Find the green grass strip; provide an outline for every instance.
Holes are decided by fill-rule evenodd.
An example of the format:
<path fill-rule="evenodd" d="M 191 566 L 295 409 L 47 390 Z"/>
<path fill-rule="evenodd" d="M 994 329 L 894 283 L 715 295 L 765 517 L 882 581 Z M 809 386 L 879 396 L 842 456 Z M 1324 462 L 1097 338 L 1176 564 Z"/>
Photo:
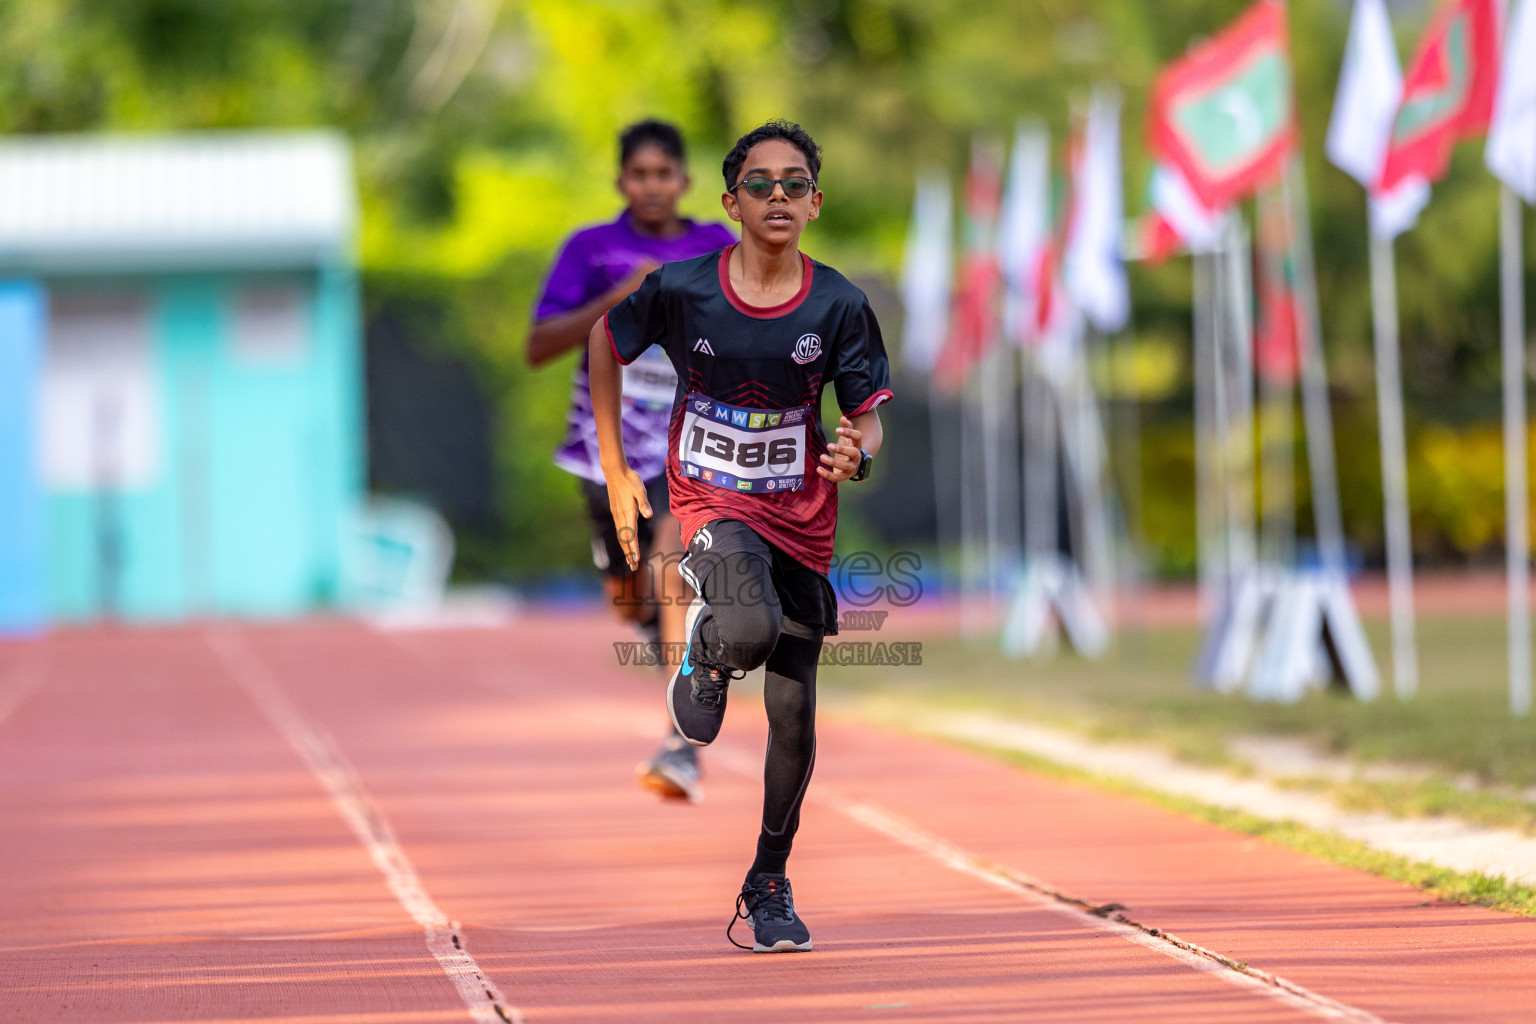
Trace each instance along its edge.
<path fill-rule="evenodd" d="M 1265 840 L 1355 870 L 1406 884 L 1446 902 L 1483 907 L 1536 918 L 1536 889 L 1507 881 L 1504 877 L 1456 871 L 1375 849 L 1358 841 L 1288 821 L 1274 821 L 1247 812 L 1221 808 L 1116 778 L 1069 767 L 1031 754 L 971 741 L 958 740 L 903 726 L 903 731 L 963 747 L 1040 775 L 1082 784 L 1139 800 L 1205 822 L 1225 830 Z"/>

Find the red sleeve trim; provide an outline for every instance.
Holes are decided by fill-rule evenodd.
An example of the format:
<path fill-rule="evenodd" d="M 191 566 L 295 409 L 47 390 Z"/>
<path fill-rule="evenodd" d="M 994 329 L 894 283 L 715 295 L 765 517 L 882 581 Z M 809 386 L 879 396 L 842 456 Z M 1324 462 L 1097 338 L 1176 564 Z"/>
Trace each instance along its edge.
<path fill-rule="evenodd" d="M 615 340 L 609 322 L 607 313 L 605 313 L 601 320 L 606 335 L 612 352 L 616 361 L 621 365 L 628 365 L 634 360 L 625 360 L 618 353 Z"/>
<path fill-rule="evenodd" d="M 855 410 L 845 414 L 851 417 L 861 415 L 894 398 L 893 392 L 888 389 L 881 389 L 867 399 Z"/>
<path fill-rule="evenodd" d="M 814 264 L 804 253 L 800 253 L 803 264 L 802 284 L 798 293 L 785 302 L 769 307 L 751 305 L 740 298 L 730 283 L 729 263 L 730 255 L 738 243 L 734 243 L 722 250 L 718 263 L 718 273 L 721 289 L 726 298 L 734 308 L 745 315 L 760 319 L 776 318 L 792 312 L 802 304 L 809 294 L 812 286 Z"/>

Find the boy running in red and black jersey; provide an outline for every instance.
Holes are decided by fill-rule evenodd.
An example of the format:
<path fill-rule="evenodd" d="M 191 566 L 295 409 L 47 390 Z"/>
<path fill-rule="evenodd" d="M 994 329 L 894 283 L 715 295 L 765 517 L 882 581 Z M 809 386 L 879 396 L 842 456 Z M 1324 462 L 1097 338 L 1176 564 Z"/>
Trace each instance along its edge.
<path fill-rule="evenodd" d="M 642 479 L 627 465 L 620 416 L 620 368 L 656 345 L 665 351 L 680 377 L 668 433 L 667 477 L 672 509 L 689 549 L 683 567 L 700 597 L 689 610 L 683 661 L 668 687 L 669 712 L 687 741 L 701 747 L 715 739 L 723 720 L 729 680 L 763 664 L 770 739 L 766 760 L 764 809 L 756 855 L 737 902 L 737 914 L 751 923 L 756 952 L 811 949 L 810 933 L 795 911 L 785 868 L 814 761 L 815 678 L 822 638 L 837 631 L 836 595 L 826 575 L 833 549 L 838 483 L 865 478 L 883 437 L 876 407 L 890 397 L 887 360 L 878 324 L 862 292 L 834 270 L 801 254 L 799 236 L 821 207 L 819 148 L 800 126 L 776 120 L 745 135 L 725 159 L 723 206 L 742 227 L 742 242 L 706 256 L 666 264 L 594 326 L 588 342 L 594 424 L 614 520 L 622 537 L 631 537 L 639 517 L 653 514 Z M 831 382 L 843 413 L 836 440 L 829 443 L 818 420 L 822 391 Z M 631 541 L 624 547 L 632 565 L 639 554 Z"/>

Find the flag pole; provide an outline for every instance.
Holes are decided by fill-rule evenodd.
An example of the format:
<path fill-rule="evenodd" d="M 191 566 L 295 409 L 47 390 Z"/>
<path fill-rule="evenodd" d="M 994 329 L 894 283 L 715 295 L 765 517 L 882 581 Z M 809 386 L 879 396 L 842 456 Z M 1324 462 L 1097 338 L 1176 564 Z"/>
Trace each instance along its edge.
<path fill-rule="evenodd" d="M 1406 472 L 1406 450 L 1401 375 L 1399 363 L 1399 335 L 1393 240 L 1373 228 L 1370 232 L 1370 263 L 1379 425 L 1387 551 L 1387 564 L 1392 631 L 1395 692 L 1400 699 L 1412 698 L 1417 691 L 1418 677 L 1415 637 L 1412 558 Z"/>
<path fill-rule="evenodd" d="M 948 497 L 959 490 L 958 486 L 946 488 L 946 480 L 951 474 L 949 468 L 954 462 L 953 453 L 961 449 L 959 443 L 946 429 L 941 435 L 942 409 L 942 392 L 935 375 L 930 372 L 928 396 L 929 424 L 935 504 L 935 547 L 936 569 L 942 572 L 946 558 L 946 539 L 955 538 L 956 543 L 950 551 L 959 554 L 959 533 L 954 522 L 949 521 L 950 504 Z"/>
<path fill-rule="evenodd" d="M 1236 503 L 1233 460 L 1230 350 L 1233 346 L 1232 336 L 1237 326 L 1231 315 L 1231 294 L 1234 287 L 1230 250 L 1235 244 L 1234 213 L 1227 213 L 1222 227 L 1218 247 L 1213 256 L 1211 307 L 1211 412 L 1213 467 L 1217 475 L 1213 489 L 1215 510 L 1219 530 L 1220 572 L 1216 607 L 1224 613 L 1229 606 L 1239 568 Z"/>
<path fill-rule="evenodd" d="M 1260 404 L 1258 423 L 1261 492 L 1260 519 L 1263 539 L 1261 561 L 1288 571 L 1295 567 L 1296 519 L 1295 515 L 1294 460 L 1295 428 L 1294 419 L 1295 373 L 1260 372 L 1259 376 Z M 1285 263 L 1289 256 L 1293 273 L 1288 295 L 1293 307 L 1292 321 L 1298 334 L 1304 330 L 1299 310 L 1295 310 L 1295 258 L 1290 256 L 1294 234 L 1286 218 L 1286 208 L 1280 190 L 1269 190 L 1258 197 L 1259 255 L 1260 273 L 1267 282 L 1286 278 Z M 1284 225 L 1285 252 L 1277 251 L 1273 243 L 1277 224 Z"/>
<path fill-rule="evenodd" d="M 1202 623 L 1208 625 L 1216 619 L 1219 604 L 1218 581 L 1223 571 L 1222 543 L 1219 539 L 1219 498 L 1220 476 L 1216 470 L 1217 451 L 1214 443 L 1215 429 L 1213 421 L 1213 382 L 1215 362 L 1213 309 L 1214 305 L 1216 256 L 1209 253 L 1195 253 L 1192 258 L 1194 297 L 1193 351 L 1197 552 L 1199 608 Z"/>
<path fill-rule="evenodd" d="M 1230 363 L 1226 363 L 1230 402 L 1229 409 L 1230 428 L 1228 469 L 1233 529 L 1233 582 L 1252 571 L 1255 559 L 1254 454 L 1254 413 L 1251 254 L 1251 236 L 1242 218 L 1234 212 L 1230 225 L 1231 237 L 1226 255 L 1231 331 Z"/>
<path fill-rule="evenodd" d="M 995 519 L 995 550 L 992 555 L 990 574 L 993 602 L 1001 601 L 1008 576 L 1006 570 L 1014 564 L 1018 557 L 1019 500 L 1018 462 L 1015 456 L 1018 440 L 1011 392 L 1015 383 L 1014 372 L 1016 361 L 1010 348 L 1000 336 L 994 342 L 986 380 L 994 422 L 989 455 L 989 476 L 995 479 L 996 496 Z"/>
<path fill-rule="evenodd" d="M 1521 201 L 1507 185 L 1501 184 L 1501 280 L 1503 407 L 1506 507 L 1506 545 L 1509 629 L 1508 645 L 1510 710 L 1519 717 L 1530 713 L 1532 699 L 1529 588 L 1528 498 L 1526 464 L 1527 442 L 1525 384 L 1522 216 Z"/>
<path fill-rule="evenodd" d="M 1001 434 L 997 405 L 998 401 L 993 353 L 982 359 L 978 367 L 980 378 L 978 384 L 980 401 L 982 466 L 983 470 L 985 557 L 984 585 L 989 605 L 996 603 L 995 571 L 1000 559 L 1001 535 L 1001 489 L 997 471 Z"/>
<path fill-rule="evenodd" d="M 1117 477 L 1126 537 L 1123 555 L 1119 562 L 1119 589 L 1116 612 L 1118 621 L 1129 630 L 1138 631 L 1142 625 L 1144 590 L 1143 558 L 1146 547 L 1143 498 L 1140 395 L 1135 385 L 1134 363 L 1131 358 L 1134 333 L 1123 329 L 1117 337 L 1109 340 L 1110 375 L 1115 393 L 1112 408 L 1115 415 L 1112 425 L 1120 465 Z"/>
<path fill-rule="evenodd" d="M 1346 559 L 1335 456 L 1335 443 L 1322 338 L 1320 307 L 1317 295 L 1313 245 L 1305 183 L 1300 162 L 1293 162 L 1282 179 L 1282 198 L 1296 262 L 1296 299 L 1299 306 L 1298 322 L 1305 327 L 1300 342 L 1301 375 L 1300 382 L 1316 539 L 1320 564 L 1328 575 L 1341 579 L 1345 576 Z"/>
<path fill-rule="evenodd" d="M 971 639 L 981 634 L 976 608 L 977 546 L 978 541 L 975 476 L 981 446 L 976 439 L 976 387 L 973 375 L 969 374 L 962 385 L 962 400 L 960 404 L 960 428 L 961 440 L 959 455 L 961 479 L 960 496 L 961 564 L 961 635 Z"/>
<path fill-rule="evenodd" d="M 1085 330 L 1080 369 L 1079 395 L 1085 494 L 1084 504 L 1087 517 L 1085 553 L 1089 556 L 1085 569 L 1090 588 L 1099 600 L 1103 613 L 1113 621 L 1117 572 L 1117 553 L 1110 506 L 1109 446 L 1103 406 L 1093 380 L 1088 345 L 1097 338 L 1102 349 L 1105 339 L 1097 331 Z"/>

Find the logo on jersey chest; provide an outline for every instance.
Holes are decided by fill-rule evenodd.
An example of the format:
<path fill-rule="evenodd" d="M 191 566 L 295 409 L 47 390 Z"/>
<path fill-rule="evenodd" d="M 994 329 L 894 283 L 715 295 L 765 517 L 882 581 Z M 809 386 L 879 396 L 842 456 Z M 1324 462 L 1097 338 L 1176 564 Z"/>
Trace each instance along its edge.
<path fill-rule="evenodd" d="M 818 334 L 808 333 L 800 337 L 796 342 L 792 357 L 797 364 L 804 365 L 814 361 L 821 353 L 821 340 Z"/>

